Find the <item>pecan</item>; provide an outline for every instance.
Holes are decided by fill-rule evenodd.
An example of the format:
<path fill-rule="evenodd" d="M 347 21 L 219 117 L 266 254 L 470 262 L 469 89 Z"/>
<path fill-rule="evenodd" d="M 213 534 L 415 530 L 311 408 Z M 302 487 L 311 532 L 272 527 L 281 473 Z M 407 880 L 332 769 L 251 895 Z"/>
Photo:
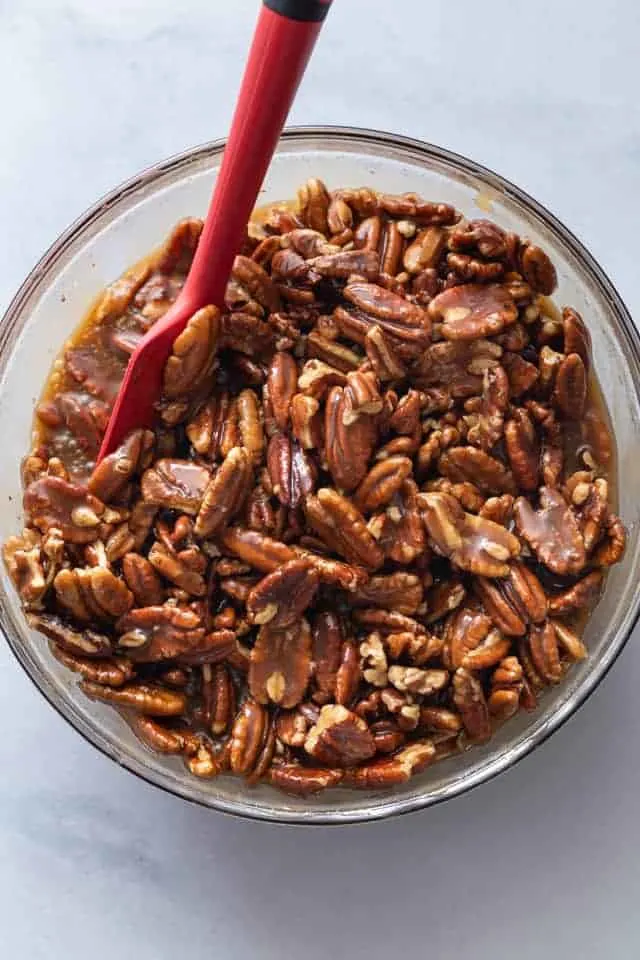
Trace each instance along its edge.
<path fill-rule="evenodd" d="M 223 547 L 252 567 L 260 571 L 268 573 L 274 570 L 280 565 L 294 559 L 296 554 L 289 546 L 266 536 L 259 532 L 239 527 L 232 527 L 223 532 L 220 538 L 220 542 Z"/>
<path fill-rule="evenodd" d="M 304 797 L 312 795 L 330 787 L 336 786 L 341 780 L 343 776 L 343 770 L 325 768 L 314 768 L 292 763 L 273 765 L 269 771 L 270 783 L 287 793 L 297 796 Z"/>
<path fill-rule="evenodd" d="M 86 680 L 79 685 L 85 694 L 92 699 L 132 709 L 138 712 L 152 716 L 178 716 L 184 714 L 187 707 L 187 696 L 182 692 L 168 690 L 145 684 L 132 684 L 119 688 L 108 687 Z"/>
<path fill-rule="evenodd" d="M 358 605 L 385 608 L 409 615 L 416 613 L 423 601 L 423 586 L 419 578 L 416 574 L 399 571 L 391 574 L 370 577 L 366 584 L 354 591 L 353 602 Z"/>
<path fill-rule="evenodd" d="M 511 418 L 506 424 L 504 434 L 506 451 L 513 476 L 517 485 L 527 491 L 533 492 L 537 489 L 538 481 L 540 451 L 534 426 L 530 416 L 526 411 L 520 408 L 515 408 Z"/>
<path fill-rule="evenodd" d="M 385 687 L 388 683 L 388 661 L 380 632 L 374 631 L 365 640 L 360 643 L 359 649 L 362 673 L 364 680 L 376 687 Z"/>
<path fill-rule="evenodd" d="M 597 567 L 607 567 L 619 562 L 624 553 L 626 542 L 626 534 L 624 526 L 619 518 L 615 514 L 610 513 L 607 520 L 606 529 L 606 540 L 596 549 L 591 558 L 592 564 Z"/>
<path fill-rule="evenodd" d="M 307 353 L 310 357 L 316 358 L 344 373 L 357 369 L 360 364 L 360 358 L 358 354 L 341 344 L 327 338 L 315 331 L 308 334 L 306 343 Z"/>
<path fill-rule="evenodd" d="M 580 421 L 584 413 L 587 393 L 587 377 L 584 362 L 578 353 L 568 355 L 559 365 L 556 378 L 554 394 L 554 401 L 565 417 L 570 420 Z"/>
<path fill-rule="evenodd" d="M 203 596 L 206 592 L 206 584 L 203 576 L 206 565 L 206 558 L 195 548 L 191 548 L 177 552 L 157 540 L 151 547 L 148 557 L 149 561 L 160 574 L 190 595 L 197 596 Z"/>
<path fill-rule="evenodd" d="M 89 491 L 104 502 L 110 502 L 122 493 L 130 479 L 135 475 L 143 471 L 149 464 L 153 450 L 154 436 L 152 432 L 147 430 L 135 430 L 128 435 L 123 442 L 113 453 L 106 456 L 94 470 L 87 484 Z"/>
<path fill-rule="evenodd" d="M 434 669 L 423 669 L 416 667 L 410 667 L 394 665 L 388 669 L 388 680 L 397 690 L 414 694 L 429 696 L 445 687 L 449 679 L 449 675 L 446 670 Z"/>
<path fill-rule="evenodd" d="M 363 413 L 359 415 L 354 408 L 353 394 L 350 390 L 339 387 L 332 387 L 327 398 L 325 410 L 325 458 L 332 477 L 337 486 L 346 490 L 352 490 L 361 482 L 367 471 L 368 462 L 372 454 L 376 437 L 376 427 L 374 415 Z"/>
<path fill-rule="evenodd" d="M 320 276 L 335 279 L 347 279 L 353 275 L 360 275 L 370 280 L 375 280 L 379 272 L 379 259 L 375 251 L 363 249 L 364 250 L 348 250 L 320 256 L 308 261 L 308 265 Z"/>
<path fill-rule="evenodd" d="M 247 496 L 253 477 L 253 464 L 248 450 L 236 446 L 228 454 L 209 481 L 202 497 L 194 528 L 195 535 L 205 538 L 216 536 L 240 510 Z"/>
<path fill-rule="evenodd" d="M 400 435 L 411 436 L 419 425 L 422 397 L 418 391 L 413 390 L 409 390 L 399 401 L 389 420 L 389 428 Z"/>
<path fill-rule="evenodd" d="M 509 651 L 510 643 L 493 624 L 491 619 L 480 611 L 464 607 L 451 615 L 445 623 L 443 661 L 448 668 L 454 670 L 460 667 L 470 670 L 482 670 L 496 665 Z"/>
<path fill-rule="evenodd" d="M 376 722 L 371 725 L 370 730 L 374 740 L 376 751 L 383 754 L 392 754 L 406 742 L 406 734 L 398 728 L 397 724 L 389 720 L 382 720 Z"/>
<path fill-rule="evenodd" d="M 375 569 L 383 563 L 382 552 L 369 532 L 363 516 L 352 503 L 331 488 L 321 488 L 316 495 L 307 497 L 305 504 L 305 512 L 309 523 L 327 546 L 342 555 L 351 563 L 360 564 L 368 569 Z"/>
<path fill-rule="evenodd" d="M 504 429 L 504 417 L 509 405 L 509 383 L 506 371 L 500 366 L 491 369 L 487 369 L 484 374 L 482 404 L 477 423 L 472 426 L 468 433 L 468 438 L 469 443 L 476 445 L 487 451 L 492 449 L 502 436 Z"/>
<path fill-rule="evenodd" d="M 346 374 L 340 370 L 319 359 L 307 360 L 298 379 L 298 389 L 304 394 L 316 398 L 323 398 L 332 386 L 343 386 L 347 384 Z"/>
<path fill-rule="evenodd" d="M 254 261 L 242 255 L 237 255 L 234 261 L 232 273 L 232 279 L 248 292 L 251 298 L 268 312 L 277 312 L 280 307 L 280 298 L 276 286 L 264 268 Z"/>
<path fill-rule="evenodd" d="M 141 607 L 160 606 L 166 597 L 160 578 L 149 561 L 138 553 L 126 553 L 122 559 L 122 573 L 137 605 Z"/>
<path fill-rule="evenodd" d="M 518 311 L 508 287 L 497 284 L 465 284 L 448 288 L 434 298 L 429 305 L 429 314 L 434 321 L 442 320 L 442 335 L 448 340 L 473 340 L 498 334 L 517 320 Z"/>
<path fill-rule="evenodd" d="M 550 297 L 557 285 L 557 277 L 555 269 L 546 253 L 536 246 L 526 241 L 521 246 L 519 253 L 519 263 L 521 271 L 528 284 L 537 292 Z"/>
<path fill-rule="evenodd" d="M 235 710 L 235 694 L 232 680 L 228 668 L 220 662 L 214 665 L 208 664 L 202 665 L 202 691 L 204 714 L 208 728 L 214 736 L 219 736 L 226 732 L 231 723 Z"/>
<path fill-rule="evenodd" d="M 292 398 L 290 407 L 291 415 L 291 428 L 293 434 L 303 449 L 311 449 L 320 447 L 322 443 L 320 405 L 316 398 L 302 394 L 297 394 Z"/>
<path fill-rule="evenodd" d="M 124 582 L 106 568 L 97 566 L 89 568 L 63 569 L 55 576 L 54 585 L 58 602 L 73 615 L 75 619 L 81 622 L 91 622 L 95 619 L 102 620 L 116 619 L 126 612 L 133 604 L 133 595 Z"/>
<path fill-rule="evenodd" d="M 287 746 L 294 748 L 303 748 L 308 731 L 319 715 L 319 708 L 315 708 L 314 718 L 309 717 L 310 711 L 304 710 L 300 706 L 294 710 L 279 711 L 276 721 L 276 734 L 279 741 Z"/>
<path fill-rule="evenodd" d="M 425 269 L 437 266 L 445 245 L 445 233 L 441 228 L 433 226 L 419 232 L 413 242 L 409 244 L 404 253 L 403 260 L 404 269 L 412 274 L 419 274 Z"/>
<path fill-rule="evenodd" d="M 364 345 L 368 359 L 375 373 L 381 381 L 400 379 L 406 375 L 406 370 L 396 353 L 391 339 L 380 326 L 376 325 L 368 328 L 364 340 Z"/>
<path fill-rule="evenodd" d="M 545 621 L 542 625 L 531 625 L 528 634 L 528 643 L 530 655 L 535 669 L 545 683 L 557 683 L 562 677 L 562 667 L 558 645 L 558 639 L 556 631 L 551 621 Z"/>
<path fill-rule="evenodd" d="M 402 749 L 392 757 L 380 759 L 361 766 L 349 771 L 347 781 L 350 786 L 361 789 L 383 789 L 402 784 L 418 773 L 422 772 L 436 757 L 436 751 L 432 740 L 413 741 Z"/>
<path fill-rule="evenodd" d="M 141 741 L 156 752 L 167 755 L 196 752 L 198 747 L 197 738 L 189 732 L 172 729 L 163 726 L 151 717 L 132 713 L 127 719 L 132 729 Z"/>
<path fill-rule="evenodd" d="M 8 572 L 24 604 L 30 607 L 38 607 L 50 585 L 51 579 L 45 573 L 44 565 L 45 560 L 41 546 L 41 537 L 36 531 L 26 528 L 21 536 L 10 537 L 3 546 L 3 557 Z M 54 531 L 55 527 L 49 530 Z"/>
<path fill-rule="evenodd" d="M 215 306 L 207 306 L 197 311 L 189 320 L 184 330 L 174 341 L 171 355 L 165 365 L 163 384 L 163 395 L 170 400 L 181 398 L 191 393 L 211 375 L 220 331 L 220 314 Z"/>
<path fill-rule="evenodd" d="M 105 505 L 83 487 L 56 476 L 44 476 L 33 481 L 26 489 L 23 501 L 25 513 L 31 524 L 43 532 L 55 527 L 59 530 L 64 540 L 73 543 L 88 543 L 98 538 L 101 519 Z"/>
<path fill-rule="evenodd" d="M 297 213 L 302 222 L 311 229 L 323 234 L 327 233 L 328 227 L 328 213 L 330 202 L 329 194 L 323 182 L 316 178 L 311 178 L 297 191 Z"/>
<path fill-rule="evenodd" d="M 284 708 L 291 708 L 301 701 L 309 680 L 311 669 L 311 633 L 308 623 L 304 620 L 299 620 L 290 626 L 281 630 L 270 624 L 261 627 L 255 644 L 251 652 L 248 680 L 251 693 L 258 702 L 264 704 L 272 702 Z"/>
<path fill-rule="evenodd" d="M 483 742 L 490 738 L 491 730 L 488 707 L 480 682 L 471 672 L 463 667 L 459 667 L 453 675 L 453 701 L 460 714 L 464 727 L 471 741 Z"/>
<path fill-rule="evenodd" d="M 231 770 L 235 773 L 240 775 L 249 776 L 254 772 L 259 760 L 270 730 L 271 723 L 267 710 L 254 700 L 248 699 L 243 704 L 235 719 L 232 729 L 229 750 L 229 759 Z"/>
<path fill-rule="evenodd" d="M 247 598 L 247 614 L 251 623 L 263 625 L 268 623 L 274 630 L 292 626 L 312 602 L 319 584 L 318 574 L 309 559 L 295 559 L 284 565 L 262 579 L 250 592 Z"/>
<path fill-rule="evenodd" d="M 289 411 L 291 400 L 296 392 L 298 375 L 295 360 L 289 353 L 277 352 L 270 363 L 267 379 L 270 400 L 273 408 L 274 417 L 277 427 L 281 430 L 286 429 L 289 419 Z"/>
<path fill-rule="evenodd" d="M 585 646 L 576 633 L 565 624 L 555 619 L 548 620 L 552 625 L 556 635 L 556 639 L 565 652 L 572 661 L 578 661 L 584 659 L 587 655 L 587 651 Z"/>
<path fill-rule="evenodd" d="M 221 768 L 217 758 L 210 746 L 203 741 L 199 741 L 193 750 L 186 750 L 185 763 L 190 773 L 201 778 L 210 778 L 215 776 L 220 772 Z"/>
<path fill-rule="evenodd" d="M 599 571 L 592 571 L 572 586 L 549 598 L 548 604 L 549 612 L 554 615 L 561 616 L 580 610 L 587 609 L 593 606 L 601 591 L 603 577 Z"/>
<path fill-rule="evenodd" d="M 442 707 L 422 706 L 420 709 L 420 715 L 419 726 L 427 731 L 435 733 L 443 733 L 456 734 L 460 732 L 462 728 L 462 721 L 460 717 L 456 712 Z"/>
<path fill-rule="evenodd" d="M 510 494 L 503 494 L 498 497 L 491 497 L 484 502 L 478 511 L 479 516 L 492 521 L 506 527 L 510 526 L 514 501 L 514 497 Z M 464 504 L 462 499 L 458 496 L 458 499 Z"/>
<path fill-rule="evenodd" d="M 314 490 L 317 479 L 317 470 L 311 457 L 301 445 L 286 433 L 276 433 L 269 441 L 267 453 L 267 464 L 273 491 L 283 505 L 295 509 L 303 502 L 304 498 Z"/>
<path fill-rule="evenodd" d="M 342 705 L 327 705 L 322 707 L 318 721 L 307 734 L 304 746 L 306 753 L 330 767 L 348 767 L 368 759 L 376 753 L 375 742 L 365 721 Z"/>
<path fill-rule="evenodd" d="M 502 660 L 493 673 L 491 679 L 491 687 L 488 702 L 489 713 L 500 723 L 505 721 L 515 714 L 519 707 L 523 686 L 523 673 L 521 665 L 516 656 L 509 656 Z"/>
<path fill-rule="evenodd" d="M 363 513 L 369 512 L 389 503 L 411 473 L 413 466 L 410 458 L 397 456 L 390 457 L 375 464 L 369 471 L 355 492 L 353 500 L 355 506 Z"/>
<path fill-rule="evenodd" d="M 475 585 L 485 608 L 496 624 L 508 636 L 518 636 L 524 634 L 526 623 L 539 623 L 545 619 L 548 607 L 547 599 L 542 585 L 534 573 L 522 563 L 515 561 L 511 564 L 508 576 L 503 580 L 494 583 L 481 578 L 476 579 Z"/>
<path fill-rule="evenodd" d="M 512 476 L 500 461 L 488 454 L 483 450 L 470 446 L 464 447 L 451 447 L 440 456 L 438 464 L 440 472 L 454 483 L 471 482 L 485 492 L 490 494 L 513 493 L 515 489 Z"/>
<path fill-rule="evenodd" d="M 588 330 L 580 314 L 571 307 L 565 307 L 562 312 L 564 347 L 564 352 L 567 356 L 571 354 L 576 354 L 580 356 L 587 371 L 589 370 L 591 353 L 591 338 Z"/>
<path fill-rule="evenodd" d="M 578 574 L 583 570 L 586 561 L 584 541 L 576 519 L 559 491 L 543 486 L 540 490 L 540 508 L 536 511 L 527 500 L 521 497 L 516 500 L 514 507 L 514 516 L 517 530 L 531 547 L 541 562 L 553 572 L 561 575 Z"/>
<path fill-rule="evenodd" d="M 417 338 L 418 342 L 427 344 L 430 338 L 431 326 L 429 316 L 423 308 L 386 289 L 375 284 L 357 281 L 348 284 L 344 291 L 344 297 L 367 315 L 374 318 L 374 322 L 388 332 L 402 338 L 407 336 L 409 330 L 414 332 L 410 339 Z"/>
<path fill-rule="evenodd" d="M 205 633 L 201 618 L 195 611 L 173 606 L 163 605 L 132 609 L 118 622 L 119 646 L 127 651 L 132 658 L 150 662 L 176 658 L 195 647 L 203 640 Z"/>
<path fill-rule="evenodd" d="M 260 417 L 260 411 L 257 397 L 253 390 L 247 389 L 241 392 L 237 398 L 238 412 L 238 427 L 242 445 L 256 462 L 260 459 L 264 446 L 264 438 L 263 429 Z"/>
<path fill-rule="evenodd" d="M 93 659 L 72 655 L 54 643 L 51 647 L 54 656 L 66 667 L 74 672 L 79 673 L 84 679 L 103 686 L 121 687 L 135 675 L 132 664 L 126 658 Z"/>
<path fill-rule="evenodd" d="M 441 554 L 449 558 L 462 569 L 487 577 L 506 576 L 509 570 L 507 561 L 518 554 L 521 548 L 517 539 L 503 527 L 488 520 L 465 513 L 456 499 L 446 494 L 436 493 L 425 493 L 418 497 L 422 509 L 426 529 L 432 544 Z"/>
<path fill-rule="evenodd" d="M 585 413 L 581 423 L 581 429 L 583 438 L 595 463 L 605 468 L 610 464 L 614 451 L 613 441 L 608 427 L 604 419 L 596 409 L 590 408 Z"/>
<path fill-rule="evenodd" d="M 318 613 L 313 621 L 312 644 L 312 675 L 315 688 L 312 698 L 316 703 L 325 703 L 332 699 L 335 695 L 337 676 L 341 663 L 343 643 L 343 634 L 339 618 L 332 612 L 327 611 Z"/>
<path fill-rule="evenodd" d="M 108 636 L 88 628 L 77 630 L 71 627 L 55 614 L 41 614 L 29 613 L 26 618 L 29 625 L 53 641 L 64 651 L 74 656 L 85 657 L 101 657 L 108 656 L 112 651 L 111 641 Z"/>
<path fill-rule="evenodd" d="M 537 366 L 525 359 L 517 353 L 506 352 L 502 359 L 502 364 L 506 372 L 509 382 L 510 394 L 512 398 L 519 398 L 524 394 L 531 390 L 538 379 L 539 373 Z"/>
<path fill-rule="evenodd" d="M 335 700 L 337 704 L 345 706 L 351 702 L 355 696 L 361 677 L 361 671 L 359 662 L 358 649 L 355 644 L 349 641 L 343 643 L 340 665 L 336 674 Z"/>
<path fill-rule="evenodd" d="M 401 490 L 393 496 L 384 513 L 373 517 L 369 525 L 369 530 L 387 557 L 397 563 L 408 564 L 424 553 L 425 545 L 424 529 L 417 503 L 417 486 L 411 479 L 403 483 Z"/>
<path fill-rule="evenodd" d="M 141 489 L 144 500 L 152 505 L 177 510 L 195 516 L 198 512 L 211 475 L 208 469 L 191 461 L 165 458 L 156 461 L 153 466 L 144 472 L 141 481 Z"/>
<path fill-rule="evenodd" d="M 427 614 L 424 618 L 425 624 L 431 624 L 440 620 L 459 607 L 466 595 L 466 589 L 462 582 L 454 578 L 450 580 L 443 580 L 426 593 Z"/>

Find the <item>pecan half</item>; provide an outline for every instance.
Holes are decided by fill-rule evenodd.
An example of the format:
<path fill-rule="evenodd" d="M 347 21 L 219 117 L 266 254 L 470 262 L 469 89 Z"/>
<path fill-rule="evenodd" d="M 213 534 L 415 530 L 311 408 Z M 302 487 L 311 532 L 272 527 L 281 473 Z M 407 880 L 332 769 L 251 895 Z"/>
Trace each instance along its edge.
<path fill-rule="evenodd" d="M 295 796 L 304 797 L 312 795 L 330 787 L 338 785 L 343 777 L 343 770 L 324 768 L 313 768 L 294 763 L 285 763 L 272 766 L 269 772 L 269 777 L 272 784 L 285 792 Z"/>
<path fill-rule="evenodd" d="M 261 627 L 255 644 L 251 652 L 248 680 L 251 693 L 258 702 L 264 704 L 272 702 L 284 708 L 290 708 L 301 702 L 309 681 L 311 670 L 311 630 L 306 620 L 299 620 L 291 626 L 281 629 L 268 624 Z"/>
<path fill-rule="evenodd" d="M 327 705 L 321 708 L 319 719 L 307 735 L 304 746 L 306 752 L 320 762 L 331 767 L 348 767 L 368 759 L 376 753 L 375 742 L 365 721 L 341 705 Z"/>
<path fill-rule="evenodd" d="M 81 622 L 91 622 L 95 619 L 102 620 L 116 619 L 126 612 L 133 604 L 133 595 L 124 582 L 104 567 L 97 566 L 88 568 L 63 569 L 55 576 L 54 585 L 58 602 L 72 614 L 75 619 Z"/>
<path fill-rule="evenodd" d="M 171 355 L 165 365 L 163 384 L 163 395 L 170 400 L 181 398 L 193 392 L 195 388 L 209 377 L 212 371 L 220 330 L 220 312 L 215 306 L 207 306 L 197 311 L 189 320 L 184 330 L 174 341 Z"/>
<path fill-rule="evenodd" d="M 476 742 L 483 742 L 490 738 L 491 730 L 488 707 L 480 681 L 467 669 L 460 667 L 456 671 L 453 677 L 453 701 L 460 714 L 465 729 L 470 739 Z"/>
<path fill-rule="evenodd" d="M 562 575 L 571 574 L 579 574 L 584 568 L 586 561 L 584 542 L 575 516 L 560 493 L 548 487 L 541 487 L 540 492 L 540 508 L 536 511 L 527 500 L 521 497 L 516 500 L 514 507 L 514 516 L 517 529 L 520 535 L 526 540 L 542 563 L 555 573 Z"/>
<path fill-rule="evenodd" d="M 368 463 L 372 455 L 377 433 L 374 415 L 357 411 L 354 406 L 354 400 L 352 390 L 335 386 L 331 389 L 326 401 L 324 430 L 325 440 L 324 454 L 330 472 L 334 481 L 339 488 L 349 491 L 354 489 L 363 479 L 367 471 Z"/>
<path fill-rule="evenodd" d="M 56 476 L 45 476 L 33 481 L 26 489 L 23 500 L 24 510 L 31 524 L 43 532 L 55 527 L 59 530 L 64 540 L 74 543 L 88 543 L 98 538 L 101 519 L 105 505 L 83 487 Z"/>
<path fill-rule="evenodd" d="M 284 565 L 262 579 L 249 593 L 247 600 L 247 612 L 250 622 L 259 625 L 269 624 L 274 630 L 292 626 L 298 620 L 313 600 L 319 584 L 319 576 L 312 563 L 307 559 L 295 559 Z"/>
<path fill-rule="evenodd" d="M 342 555 L 351 563 L 360 564 L 368 569 L 375 569 L 383 563 L 382 552 L 369 532 L 363 516 L 352 503 L 331 488 L 321 488 L 316 495 L 307 497 L 305 504 L 305 512 L 309 523 L 328 547 Z"/>
<path fill-rule="evenodd" d="M 317 469 L 311 457 L 301 445 L 286 433 L 276 433 L 270 439 L 267 452 L 267 464 L 273 491 L 283 505 L 295 509 L 301 504 L 306 496 L 314 490 L 317 480 Z"/>
<path fill-rule="evenodd" d="M 187 707 L 187 696 L 182 692 L 169 690 L 145 684 L 132 684 L 118 688 L 108 687 L 89 681 L 83 681 L 80 686 L 84 693 L 91 699 L 114 704 L 121 707 L 125 707 L 150 716 L 178 716 L 183 715 Z"/>
<path fill-rule="evenodd" d="M 235 447 L 228 454 L 209 481 L 203 494 L 195 524 L 194 531 L 197 536 L 206 538 L 215 536 L 240 511 L 248 494 L 253 477 L 253 463 L 250 455 L 246 449 Z"/>
<path fill-rule="evenodd" d="M 104 458 L 93 471 L 87 485 L 90 492 L 104 502 L 110 502 L 122 493 L 130 479 L 148 466 L 152 454 L 154 442 L 154 436 L 152 432 L 147 430 L 135 430 L 128 435 L 123 442 L 115 451 Z"/>
<path fill-rule="evenodd" d="M 520 546 L 517 538 L 503 527 L 490 521 L 465 512 L 454 497 L 439 493 L 424 493 L 418 497 L 428 535 L 433 546 L 443 555 L 449 558 L 462 569 L 487 577 L 503 577 L 509 573 L 508 561 L 519 554 Z"/>
<path fill-rule="evenodd" d="M 165 458 L 156 461 L 152 467 L 145 471 L 141 480 L 141 489 L 144 500 L 152 505 L 177 510 L 195 516 L 198 512 L 211 475 L 207 468 L 188 460 Z"/>
<path fill-rule="evenodd" d="M 508 287 L 496 284 L 466 284 L 451 287 L 436 296 L 429 305 L 429 313 L 433 320 L 442 320 L 442 335 L 448 340 L 473 340 L 498 334 L 517 320 L 518 310 Z"/>
<path fill-rule="evenodd" d="M 388 503 L 410 475 L 413 468 L 412 461 L 406 457 L 397 456 L 388 458 L 377 463 L 372 467 L 355 492 L 353 500 L 355 506 L 364 513 L 374 510 Z"/>

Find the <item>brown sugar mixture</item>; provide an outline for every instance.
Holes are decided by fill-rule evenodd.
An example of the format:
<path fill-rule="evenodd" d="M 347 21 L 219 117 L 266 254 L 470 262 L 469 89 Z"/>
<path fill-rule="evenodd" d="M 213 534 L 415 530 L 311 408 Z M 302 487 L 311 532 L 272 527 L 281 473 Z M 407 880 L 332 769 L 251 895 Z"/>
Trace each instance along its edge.
<path fill-rule="evenodd" d="M 589 322 L 569 306 L 558 312 L 549 299 L 556 286 L 555 269 L 542 249 L 486 220 L 465 221 L 450 205 L 359 189 L 333 190 L 314 178 L 300 189 L 296 205 L 273 207 L 251 223 L 228 285 L 224 309 L 199 309 L 173 346 L 154 430 L 138 430 L 96 468 L 95 458 L 129 353 L 176 298 L 199 240 L 200 221 L 178 223 L 163 247 L 111 286 L 61 353 L 36 412 L 33 448 L 23 467 L 26 529 L 4 545 L 4 557 L 32 626 L 49 639 L 54 655 L 78 675 L 86 696 L 115 705 L 151 750 L 181 756 L 192 775 L 210 778 L 226 771 L 304 796 L 341 783 L 367 789 L 398 785 L 440 758 L 483 741 L 520 709 L 533 709 L 541 692 L 588 654 L 579 635 L 609 567 L 623 556 L 626 532 L 613 509 L 614 446 L 591 372 Z"/>

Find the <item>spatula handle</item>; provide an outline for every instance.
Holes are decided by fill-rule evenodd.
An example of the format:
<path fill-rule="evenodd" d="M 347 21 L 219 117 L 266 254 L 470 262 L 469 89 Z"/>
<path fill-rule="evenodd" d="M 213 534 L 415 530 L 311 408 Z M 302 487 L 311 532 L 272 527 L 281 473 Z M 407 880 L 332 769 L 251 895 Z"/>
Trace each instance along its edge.
<path fill-rule="evenodd" d="M 194 309 L 209 303 L 222 305 L 226 286 L 235 255 L 242 244 L 245 229 L 272 156 L 331 0 L 264 0 L 251 47 L 231 128 L 206 221 L 183 293 L 184 300 Z"/>

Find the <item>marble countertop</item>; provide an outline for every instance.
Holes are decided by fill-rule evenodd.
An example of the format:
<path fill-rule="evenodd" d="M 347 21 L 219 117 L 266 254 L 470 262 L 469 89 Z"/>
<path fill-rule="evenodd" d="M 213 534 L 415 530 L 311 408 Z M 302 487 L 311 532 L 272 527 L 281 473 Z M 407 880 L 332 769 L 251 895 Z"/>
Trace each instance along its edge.
<path fill-rule="evenodd" d="M 638 950 L 640 878 L 637 833 L 640 768 L 631 733 L 637 726 L 640 655 L 637 635 L 589 703 L 551 741 L 508 773 L 473 793 L 422 814 L 368 826 L 306 830 L 237 821 L 187 805 L 135 779 L 87 745 L 36 693 L 4 645 L 0 645 L 0 763 L 0 894 L 3 955 L 21 960 L 135 957 L 140 960 L 172 958 L 338 957 L 380 960 L 409 951 L 437 958 L 628 958 Z M 408 0 L 337 0 L 291 118 L 292 122 L 358 124 L 397 131 L 445 145 L 495 169 L 537 197 L 574 230 L 603 264 L 633 313 L 640 315 L 636 226 L 640 218 L 640 68 L 637 54 L 640 8 L 628 0 L 595 5 L 573 0 L 539 0 L 536 5 Z M 258 0 L 182 0 L 0 0 L 0 87 L 3 91 L 3 134 L 0 152 L 0 217 L 5 239 L 0 267 L 0 309 L 4 307 L 28 270 L 57 234 L 100 194 L 146 165 L 201 141 L 225 135 Z"/>

